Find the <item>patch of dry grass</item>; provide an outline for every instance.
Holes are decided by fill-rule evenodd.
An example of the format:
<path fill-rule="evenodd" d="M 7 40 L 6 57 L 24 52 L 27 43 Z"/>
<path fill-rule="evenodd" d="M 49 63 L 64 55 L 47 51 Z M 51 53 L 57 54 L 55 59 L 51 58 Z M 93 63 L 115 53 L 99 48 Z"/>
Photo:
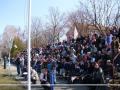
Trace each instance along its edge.
<path fill-rule="evenodd" d="M 0 90 L 25 90 L 24 87 L 20 86 L 15 85 L 17 86 L 14 85 L 16 84 L 20 84 L 20 82 L 14 79 L 16 78 L 13 76 L 6 75 L 8 74 L 7 71 L 8 70 L 2 69 L 4 68 L 0 66 Z M 7 86 L 7 84 L 15 84 L 12 86 Z M 4 84 L 6 84 L 6 86 L 1 86 Z"/>

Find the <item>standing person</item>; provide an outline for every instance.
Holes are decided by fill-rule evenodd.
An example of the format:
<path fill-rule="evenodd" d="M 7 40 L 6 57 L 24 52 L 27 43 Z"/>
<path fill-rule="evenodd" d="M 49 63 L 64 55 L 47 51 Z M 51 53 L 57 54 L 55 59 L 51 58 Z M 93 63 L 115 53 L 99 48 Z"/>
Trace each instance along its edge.
<path fill-rule="evenodd" d="M 50 73 L 50 85 L 51 83 L 50 88 L 52 90 L 54 90 L 54 85 L 56 81 L 55 78 L 56 78 L 54 68 Z"/>
<path fill-rule="evenodd" d="M 4 60 L 4 69 L 6 69 L 6 67 L 7 57 L 5 55 Z"/>
<path fill-rule="evenodd" d="M 15 62 L 17 69 L 17 74 L 20 75 L 21 74 L 20 70 L 21 72 L 20 68 L 21 64 L 20 66 L 20 57 L 18 53 L 17 58 Z"/>
<path fill-rule="evenodd" d="M 36 71 L 37 69 L 37 63 L 39 59 L 39 54 L 35 54 L 35 55 L 33 59 L 33 67 Z"/>
<path fill-rule="evenodd" d="M 64 63 L 65 63 L 65 59 L 63 57 L 60 62 L 60 67 L 59 65 L 60 69 L 60 76 L 65 76 L 64 73 L 65 75 Z"/>
<path fill-rule="evenodd" d="M 42 64 L 40 60 L 38 61 L 37 62 L 36 67 L 37 69 L 36 70 L 38 73 L 40 75 L 42 67 Z"/>
<path fill-rule="evenodd" d="M 25 66 L 24 62 L 25 58 L 24 60 L 24 55 L 22 53 L 20 57 L 20 63 L 21 73 L 23 76 L 24 70 L 24 66 Z"/>
<path fill-rule="evenodd" d="M 112 40 L 113 35 L 111 33 L 107 33 L 106 38 L 106 46 L 109 46 L 110 47 Z"/>
<path fill-rule="evenodd" d="M 116 53 L 115 52 L 115 37 L 111 38 L 113 39 L 111 43 L 111 46 L 112 54 Z"/>
<path fill-rule="evenodd" d="M 102 68 L 97 64 L 99 63 L 95 63 L 94 67 L 93 76 L 93 84 L 104 84 L 105 83 L 104 78 L 104 74 Z M 105 90 L 105 88 L 103 86 L 99 87 L 101 86 L 93 86 L 91 90 Z"/>
<path fill-rule="evenodd" d="M 112 65 L 111 60 L 107 60 L 105 69 L 105 73 L 106 77 L 110 78 L 111 80 L 113 77 L 113 71 L 112 73 L 113 69 L 113 63 Z"/>
<path fill-rule="evenodd" d="M 119 38 L 119 44 L 120 42 L 120 27 L 119 29 L 117 37 Z"/>

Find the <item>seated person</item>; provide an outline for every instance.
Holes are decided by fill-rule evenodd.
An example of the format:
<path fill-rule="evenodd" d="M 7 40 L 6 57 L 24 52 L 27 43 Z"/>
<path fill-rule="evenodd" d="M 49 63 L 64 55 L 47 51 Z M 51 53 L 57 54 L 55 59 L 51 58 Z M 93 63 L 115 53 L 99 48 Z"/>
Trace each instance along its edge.
<path fill-rule="evenodd" d="M 50 79 L 49 74 L 47 69 L 45 68 L 41 74 L 40 73 L 40 78 L 41 84 L 44 84 L 42 85 L 45 90 L 50 90 Z"/>
<path fill-rule="evenodd" d="M 36 84 L 37 81 L 39 77 L 38 78 L 38 73 L 33 69 L 31 67 L 31 80 L 33 84 Z"/>

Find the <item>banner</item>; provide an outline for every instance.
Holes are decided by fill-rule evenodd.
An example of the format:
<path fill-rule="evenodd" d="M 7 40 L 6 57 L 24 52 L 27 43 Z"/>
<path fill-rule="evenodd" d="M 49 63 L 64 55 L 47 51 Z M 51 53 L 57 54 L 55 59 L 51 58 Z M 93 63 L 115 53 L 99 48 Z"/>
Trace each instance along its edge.
<path fill-rule="evenodd" d="M 78 35 L 78 32 L 75 26 L 74 33 L 74 39 L 77 39 Z"/>

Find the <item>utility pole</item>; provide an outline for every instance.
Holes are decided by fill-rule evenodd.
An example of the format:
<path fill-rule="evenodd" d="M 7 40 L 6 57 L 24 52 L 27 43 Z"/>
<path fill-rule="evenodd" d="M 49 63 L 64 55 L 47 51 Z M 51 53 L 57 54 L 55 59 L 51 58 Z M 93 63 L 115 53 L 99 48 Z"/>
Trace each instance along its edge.
<path fill-rule="evenodd" d="M 28 90 L 31 90 L 31 0 L 28 0 L 28 52 L 27 50 L 28 54 Z"/>

